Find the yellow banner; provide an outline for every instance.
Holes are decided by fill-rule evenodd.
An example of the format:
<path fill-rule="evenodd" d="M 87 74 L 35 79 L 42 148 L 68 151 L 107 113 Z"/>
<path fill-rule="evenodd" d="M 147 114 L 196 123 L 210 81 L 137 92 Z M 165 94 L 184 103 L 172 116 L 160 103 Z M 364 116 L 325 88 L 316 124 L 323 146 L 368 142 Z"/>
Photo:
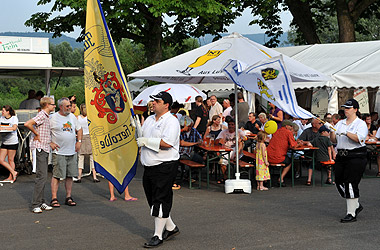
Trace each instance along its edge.
<path fill-rule="evenodd" d="M 96 171 L 100 173 L 113 183 L 118 192 L 122 193 L 136 173 L 138 149 L 135 137 L 135 129 L 131 124 L 131 118 L 134 114 L 131 98 L 125 77 L 123 72 L 110 34 L 104 17 L 100 2 L 96 0 L 87 0 L 86 29 L 84 47 L 85 69 L 84 68 L 85 80 L 85 86 L 86 104 L 88 116 L 92 148 L 95 164 Z"/>

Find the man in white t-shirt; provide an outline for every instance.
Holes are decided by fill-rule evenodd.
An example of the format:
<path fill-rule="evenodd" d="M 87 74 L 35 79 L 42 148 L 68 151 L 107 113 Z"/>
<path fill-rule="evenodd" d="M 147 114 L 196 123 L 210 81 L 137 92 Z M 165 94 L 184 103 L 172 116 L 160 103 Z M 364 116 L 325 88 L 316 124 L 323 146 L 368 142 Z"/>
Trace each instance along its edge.
<path fill-rule="evenodd" d="M 52 195 L 51 207 L 59 207 L 60 205 L 57 199 L 57 193 L 60 179 L 65 179 L 66 197 L 65 204 L 69 206 L 75 206 L 76 202 L 72 199 L 71 195 L 73 180 L 72 178 L 78 176 L 77 153 L 80 149 L 83 132 L 81 127 L 76 117 L 71 112 L 71 106 L 69 99 L 64 97 L 58 100 L 59 111 L 51 116 L 50 124 L 52 139 L 51 147 L 53 150 L 53 175 L 51 183 Z"/>
<path fill-rule="evenodd" d="M 236 133 L 235 129 L 236 125 L 234 120 L 230 117 L 229 117 L 225 120 L 228 124 L 228 129 L 222 130 L 219 134 L 215 141 L 215 144 L 220 144 L 228 148 L 230 148 L 234 150 L 230 152 L 230 159 L 233 159 L 232 160 L 236 158 Z M 242 130 L 238 129 L 239 140 L 238 150 L 239 148 L 239 158 L 242 157 L 242 154 L 244 143 L 242 142 L 247 140 L 247 138 Z M 223 184 L 227 177 L 226 171 L 228 162 L 227 159 L 222 159 L 220 163 L 221 165 L 221 169 L 223 176 L 223 178 L 216 183 L 220 184 Z"/>
<path fill-rule="evenodd" d="M 221 116 L 223 112 L 223 108 L 219 102 L 218 103 L 217 99 L 215 95 L 213 95 L 210 97 L 211 107 L 209 113 L 209 121 L 211 121 L 213 116 L 216 115 L 217 115 Z"/>

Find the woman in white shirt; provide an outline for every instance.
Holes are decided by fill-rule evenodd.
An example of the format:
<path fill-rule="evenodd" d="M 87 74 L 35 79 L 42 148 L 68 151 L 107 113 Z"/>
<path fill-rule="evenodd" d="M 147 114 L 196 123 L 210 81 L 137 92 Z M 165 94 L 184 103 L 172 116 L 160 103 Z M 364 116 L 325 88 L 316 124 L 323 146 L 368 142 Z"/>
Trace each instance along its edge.
<path fill-rule="evenodd" d="M 18 119 L 15 115 L 15 113 L 11 106 L 5 105 L 2 109 L 2 117 L 0 118 L 1 126 L 1 130 L 6 132 L 1 133 L 2 137 L 2 141 L 0 151 L 0 164 L 9 170 L 10 174 L 8 178 L 4 181 L 16 181 L 17 175 L 19 174 L 15 170 L 15 166 L 14 159 L 18 146 L 17 128 L 18 124 Z M 8 155 L 8 162 L 4 160 Z"/>
<path fill-rule="evenodd" d="M 94 183 L 100 182 L 98 178 L 97 180 L 96 174 L 92 152 L 91 141 L 89 131 L 88 123 L 86 105 L 81 103 L 80 108 L 80 112 L 81 114 L 77 117 L 78 121 L 81 126 L 83 130 L 82 144 L 78 155 L 78 174 L 79 172 L 78 179 L 74 182 L 80 183 L 81 181 L 82 173 L 84 166 L 84 159 L 85 155 L 89 155 L 90 159 L 90 168 L 92 169 L 93 181 Z"/>
<path fill-rule="evenodd" d="M 359 202 L 359 184 L 367 163 L 367 152 L 365 144 L 365 140 L 368 133 L 368 129 L 364 121 L 360 119 L 357 115 L 359 108 L 358 102 L 354 99 L 350 99 L 341 107 L 344 107 L 344 113 L 347 118 L 338 122 L 335 127 L 336 131 L 331 133 L 330 136 L 332 142 L 337 144 L 336 148 L 338 152 L 335 164 L 335 180 L 338 191 L 342 197 L 346 199 L 347 207 L 347 215 L 340 221 L 343 223 L 352 222 L 356 221 L 357 215 L 363 210 L 363 206 Z"/>

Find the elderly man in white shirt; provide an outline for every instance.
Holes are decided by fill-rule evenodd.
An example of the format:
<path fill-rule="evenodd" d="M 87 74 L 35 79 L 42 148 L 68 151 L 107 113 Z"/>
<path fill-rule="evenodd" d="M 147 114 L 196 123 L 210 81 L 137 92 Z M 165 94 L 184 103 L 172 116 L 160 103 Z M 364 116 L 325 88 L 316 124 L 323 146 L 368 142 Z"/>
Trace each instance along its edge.
<path fill-rule="evenodd" d="M 210 96 L 211 107 L 209 111 L 209 121 L 211 121 L 213 116 L 215 115 L 222 116 L 223 111 L 223 107 L 222 106 L 217 100 L 216 96 L 215 95 L 211 95 L 213 96 Z"/>
<path fill-rule="evenodd" d="M 58 188 L 60 179 L 65 180 L 66 197 L 65 204 L 69 206 L 76 206 L 76 203 L 71 196 L 73 180 L 72 178 L 78 176 L 77 153 L 80 150 L 83 131 L 76 117 L 71 112 L 71 104 L 68 98 L 65 97 L 58 100 L 59 112 L 54 113 L 50 119 L 50 124 L 52 140 L 51 145 L 53 152 L 53 174 L 51 183 L 52 195 L 51 207 L 60 207 L 57 197 Z"/>
<path fill-rule="evenodd" d="M 148 117 L 145 121 L 142 127 L 143 137 L 137 138 L 138 146 L 141 147 L 141 162 L 144 167 L 143 184 L 148 203 L 151 209 L 151 215 L 155 217 L 155 231 L 153 236 L 150 241 L 144 244 L 144 247 L 149 248 L 156 247 L 160 245 L 166 240 L 178 234 L 179 230 L 172 220 L 170 214 L 173 198 L 173 193 L 172 188 L 176 176 L 179 163 L 180 126 L 177 118 L 170 113 L 170 107 L 173 103 L 171 95 L 163 91 L 155 95 L 150 96 L 153 100 L 153 110 L 155 114 Z"/>

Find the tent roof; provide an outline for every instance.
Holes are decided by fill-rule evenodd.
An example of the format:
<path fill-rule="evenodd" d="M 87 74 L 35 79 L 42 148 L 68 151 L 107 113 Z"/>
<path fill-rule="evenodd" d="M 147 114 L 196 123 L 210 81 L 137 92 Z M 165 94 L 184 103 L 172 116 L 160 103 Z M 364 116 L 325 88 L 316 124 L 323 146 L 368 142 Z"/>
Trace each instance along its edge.
<path fill-rule="evenodd" d="M 378 76 L 380 73 L 380 41 L 370 41 L 366 42 L 337 43 L 333 44 L 320 44 L 300 46 L 275 48 L 275 50 L 289 56 L 298 61 L 327 75 L 331 76 L 335 81 L 331 81 L 318 83 L 307 83 L 303 82 L 299 83 L 293 83 L 295 88 L 305 88 L 325 86 L 348 87 L 376 87 L 380 86 L 380 79 Z"/>

